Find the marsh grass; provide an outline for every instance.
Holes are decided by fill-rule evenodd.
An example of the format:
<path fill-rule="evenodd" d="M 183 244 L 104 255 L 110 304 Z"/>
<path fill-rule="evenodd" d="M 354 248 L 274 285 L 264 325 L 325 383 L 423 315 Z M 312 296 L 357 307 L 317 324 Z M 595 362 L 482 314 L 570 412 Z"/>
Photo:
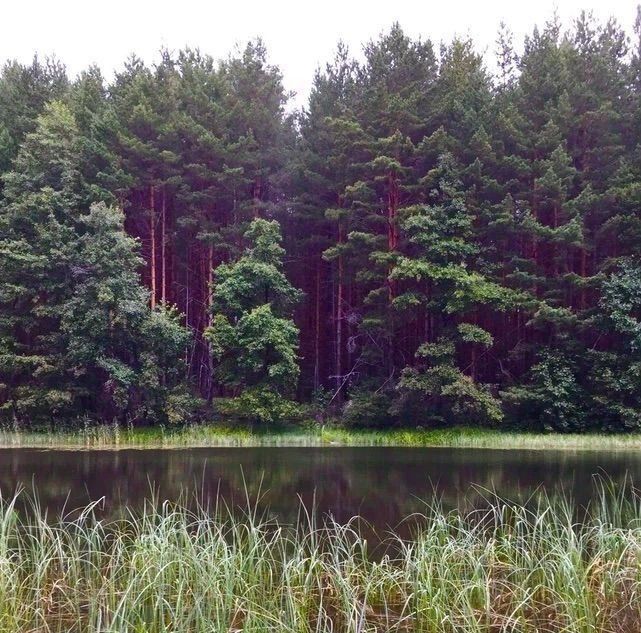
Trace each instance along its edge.
<path fill-rule="evenodd" d="M 221 505 L 188 510 L 186 505 L 151 500 L 141 511 L 107 522 L 101 520 L 97 503 L 51 519 L 32 501 L 27 512 L 16 511 L 18 497 L 0 501 L 0 630 L 10 632 L 92 633 L 287 632 L 349 632 L 496 633 L 590 632 L 635 633 L 641 630 L 641 500 L 629 484 L 623 491 L 602 482 L 596 501 L 580 515 L 569 499 L 552 499 L 542 494 L 523 506 L 490 497 L 486 507 L 468 512 L 444 512 L 437 503 L 427 506 L 424 514 L 408 518 L 415 527 L 409 540 L 389 534 L 385 550 L 373 555 L 355 520 L 343 526 L 328 519 L 319 524 L 314 512 L 301 509 L 296 525 L 281 525 L 251 508 L 240 516 Z"/>
<path fill-rule="evenodd" d="M 284 427 L 280 428 L 255 426 L 251 427 L 205 424 L 180 427 L 128 428 L 116 425 L 87 426 L 80 429 L 33 432 L 28 430 L 0 429 L 0 448 L 17 448 L 22 447 L 68 449 L 118 449 L 223 447 L 282 446 L 318 447 L 327 446 L 373 446 L 479 448 L 542 450 L 641 450 L 641 434 L 603 434 L 593 433 L 577 434 L 535 433 L 462 427 L 443 429 L 389 429 L 383 430 L 349 429 L 333 426 Z"/>

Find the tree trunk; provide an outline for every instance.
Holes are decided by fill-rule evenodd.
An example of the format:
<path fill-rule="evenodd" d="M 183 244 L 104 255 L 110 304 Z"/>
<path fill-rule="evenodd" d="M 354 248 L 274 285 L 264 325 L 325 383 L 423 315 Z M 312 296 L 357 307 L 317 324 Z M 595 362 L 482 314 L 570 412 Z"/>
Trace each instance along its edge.
<path fill-rule="evenodd" d="M 213 245 L 210 244 L 208 248 L 208 253 L 207 292 L 207 300 L 208 322 L 210 325 L 212 320 L 213 284 L 213 253 L 214 255 Z"/>
<path fill-rule="evenodd" d="M 260 203 L 262 192 L 262 185 L 260 177 L 257 177 L 254 182 L 253 195 L 253 212 L 254 218 L 258 218 L 261 216 L 260 209 Z"/>
<path fill-rule="evenodd" d="M 388 250 L 391 254 L 396 251 L 398 246 L 398 230 L 396 216 L 399 203 L 399 191 L 398 180 L 391 172 L 388 177 Z M 396 285 L 393 280 L 389 279 L 393 267 L 391 263 L 388 270 L 388 293 L 390 304 L 396 294 Z"/>
<path fill-rule="evenodd" d="M 580 297 L 580 308 L 583 310 L 586 306 L 586 294 L 585 279 L 587 276 L 587 249 L 585 245 L 581 249 L 580 275 L 582 279 L 582 283 Z"/>
<path fill-rule="evenodd" d="M 213 322 L 213 267 L 214 249 L 211 243 L 208 248 L 208 272 L 207 276 L 208 282 L 207 295 L 207 318 L 206 322 L 209 327 Z M 207 401 L 211 402 L 213 395 L 213 385 L 214 363 L 213 355 L 209 341 L 207 341 L 206 348 L 208 357 L 207 360 L 208 373 L 206 395 Z"/>
<path fill-rule="evenodd" d="M 341 389 L 342 381 L 342 373 L 343 325 L 343 290 L 343 258 L 342 253 L 339 253 L 338 260 L 337 300 L 336 311 L 336 347 L 335 370 L 336 386 L 337 392 Z M 342 245 L 343 241 L 342 226 L 340 218 L 338 227 L 339 235 L 339 245 Z M 341 396 L 337 395 L 336 399 L 340 402 Z"/>
<path fill-rule="evenodd" d="M 151 252 L 150 272 L 151 274 L 151 308 L 154 309 L 156 304 L 156 294 L 157 290 L 156 285 L 156 247 L 155 224 L 155 209 L 154 186 L 150 184 L 150 190 L 149 194 L 150 198 L 150 230 Z"/>
<path fill-rule="evenodd" d="M 398 231 L 396 215 L 399 203 L 399 187 L 398 180 L 394 174 L 390 173 L 388 177 L 388 249 L 389 253 L 394 253 L 398 247 Z M 387 285 L 388 287 L 388 308 L 389 312 L 387 350 L 387 357 L 385 360 L 388 375 L 391 375 L 394 370 L 394 360 L 395 342 L 394 321 L 392 303 L 397 293 L 396 282 L 390 278 L 394 266 L 391 262 L 388 267 Z"/>
<path fill-rule="evenodd" d="M 314 354 L 314 389 L 318 390 L 320 386 L 320 276 L 321 262 L 320 257 L 317 261 L 316 270 L 315 299 L 315 331 Z"/>
<path fill-rule="evenodd" d="M 189 242 L 188 242 L 186 250 L 186 254 L 185 281 L 185 323 L 187 328 L 189 329 L 191 324 L 190 322 L 191 314 L 190 307 L 191 303 L 190 280 L 190 258 L 191 256 Z M 189 347 L 186 347 L 185 354 L 185 363 L 187 367 L 187 375 L 190 375 L 189 354 Z"/>
<path fill-rule="evenodd" d="M 162 196 L 161 225 L 161 299 L 162 303 L 166 303 L 167 299 L 167 277 L 166 254 L 166 189 L 163 185 Z"/>
<path fill-rule="evenodd" d="M 551 257 L 552 277 L 556 278 L 558 274 L 558 251 L 556 243 L 553 240 L 551 247 Z M 553 212 L 552 225 L 554 230 L 558 229 L 559 219 L 559 205 L 556 201 L 553 206 Z"/>

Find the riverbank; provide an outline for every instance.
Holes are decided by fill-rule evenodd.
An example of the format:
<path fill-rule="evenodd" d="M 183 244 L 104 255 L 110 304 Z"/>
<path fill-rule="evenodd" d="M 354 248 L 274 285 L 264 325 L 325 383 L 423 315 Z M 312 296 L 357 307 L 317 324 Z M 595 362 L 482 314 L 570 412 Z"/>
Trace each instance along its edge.
<path fill-rule="evenodd" d="M 202 425 L 177 428 L 150 428 L 130 429 L 113 426 L 92 427 L 77 431 L 41 432 L 0 430 L 0 448 L 28 448 L 81 450 L 86 449 L 118 450 L 116 449 L 235 447 L 289 447 L 360 446 L 432 447 L 543 450 L 641 450 L 641 434 L 575 434 L 533 433 L 472 428 L 360 430 L 325 426 L 273 430 L 256 427 L 252 429 L 211 425 Z"/>
<path fill-rule="evenodd" d="M 93 505 L 58 520 L 37 510 L 25 520 L 14 511 L 14 500 L 0 500 L 0 544 L 3 562 L 0 580 L 0 631 L 48 631 L 52 633 L 113 633 L 127 630 L 149 633 L 220 631 L 336 631 L 482 633 L 501 631 L 541 631 L 630 633 L 641 630 L 639 558 L 641 551 L 641 506 L 632 491 L 620 495 L 605 487 L 591 514 L 578 524 L 572 520 L 576 513 L 568 501 L 542 498 L 527 507 L 495 500 L 489 506 L 467 513 L 444 513 L 436 504 L 414 518 L 414 536 L 408 540 L 389 533 L 385 551 L 373 552 L 355 522 L 317 524 L 309 512 L 301 512 L 296 525 L 279 525 L 249 510 L 244 517 L 151 503 L 141 513 L 108 522 L 97 519 Z"/>

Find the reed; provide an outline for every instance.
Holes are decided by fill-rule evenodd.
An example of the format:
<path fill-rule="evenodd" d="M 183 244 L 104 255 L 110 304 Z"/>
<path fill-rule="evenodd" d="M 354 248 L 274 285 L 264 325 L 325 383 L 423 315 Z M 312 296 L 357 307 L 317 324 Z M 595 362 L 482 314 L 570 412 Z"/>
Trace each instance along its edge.
<path fill-rule="evenodd" d="M 542 494 L 525 506 L 490 497 L 486 506 L 471 512 L 444 512 L 436 502 L 426 507 L 425 514 L 408 518 L 415 527 L 411 540 L 388 534 L 384 549 L 372 552 L 356 521 L 342 525 L 327 519 L 319 523 L 313 512 L 302 508 L 296 525 L 281 525 L 251 508 L 240 516 L 219 504 L 190 511 L 186 505 L 150 500 L 140 512 L 105 523 L 97 503 L 52 519 L 32 499 L 25 510 L 22 495 L 0 501 L 0 630 L 9 632 L 46 631 L 53 633 L 347 632 L 494 633 L 498 632 L 629 633 L 641 631 L 641 499 L 629 485 L 623 492 L 604 482 L 594 504 L 582 513 L 567 499 L 552 499 Z"/>
<path fill-rule="evenodd" d="M 444 429 L 388 429 L 382 430 L 348 429 L 337 426 L 315 426 L 282 428 L 225 426 L 218 424 L 203 424 L 172 428 L 161 427 L 149 428 L 128 428 L 115 425 L 89 426 L 83 429 L 40 432 L 25 430 L 0 429 L 0 448 L 32 447 L 36 448 L 101 449 L 112 450 L 122 448 L 168 448 L 278 446 L 392 446 L 550 450 L 641 450 L 641 433 L 621 434 L 592 433 L 578 434 L 540 433 L 459 427 Z"/>

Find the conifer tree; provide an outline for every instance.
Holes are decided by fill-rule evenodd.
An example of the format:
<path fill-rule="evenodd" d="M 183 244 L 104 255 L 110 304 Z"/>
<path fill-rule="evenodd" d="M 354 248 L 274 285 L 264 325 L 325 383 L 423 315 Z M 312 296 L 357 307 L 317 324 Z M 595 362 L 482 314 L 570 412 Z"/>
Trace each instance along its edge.
<path fill-rule="evenodd" d="M 429 173 L 426 183 L 431 189 L 431 204 L 405 208 L 403 226 L 415 248 L 412 256 L 401 257 L 390 275 L 393 279 L 405 281 L 407 290 L 396 298 L 394 305 L 399 310 L 414 309 L 419 306 L 424 310 L 424 342 L 417 350 L 418 366 L 406 368 L 398 384 L 400 396 L 395 408 L 400 413 L 423 411 L 425 416 L 441 420 L 460 419 L 464 413 L 473 414 L 478 422 L 497 422 L 501 417 L 500 406 L 485 387 L 475 385 L 476 351 L 493 347 L 492 335 L 474 322 L 479 306 L 489 306 L 498 311 L 509 309 L 518 298 L 509 290 L 484 277 L 478 270 L 479 245 L 475 244 L 473 232 L 474 217 L 466 206 L 456 165 L 451 155 L 445 154 L 440 160 L 438 167 Z M 471 346 L 474 351 L 466 371 L 458 368 L 457 347 Z"/>
<path fill-rule="evenodd" d="M 408 36 L 397 24 L 365 45 L 361 61 L 340 45 L 335 60 L 316 74 L 308 107 L 289 115 L 282 75 L 258 39 L 220 62 L 196 50 L 164 51 L 151 67 L 134 57 L 108 86 L 94 66 L 70 82 L 59 62 L 7 63 L 0 74 L 0 405 L 9 417 L 48 419 L 85 410 L 97 416 L 175 421 L 192 405 L 180 379 L 185 371 L 211 405 L 221 401 L 269 420 L 282 397 L 323 400 L 350 423 L 426 420 L 499 420 L 498 399 L 512 424 L 563 429 L 638 427 L 637 276 L 641 249 L 641 19 L 637 18 L 632 43 L 615 20 L 600 23 L 584 12 L 566 30 L 555 16 L 519 45 L 503 25 L 498 38 L 498 72 L 493 75 L 471 40 L 456 38 L 435 51 L 430 42 Z M 305 291 L 306 300 L 297 303 L 293 285 Z M 270 219 L 280 222 L 281 240 Z"/>
<path fill-rule="evenodd" d="M 9 171 L 12 160 L 16 157 L 20 145 L 27 134 L 35 130 L 37 118 L 42 112 L 47 102 L 63 99 L 68 90 L 69 83 L 64 65 L 57 60 L 48 58 L 42 61 L 36 55 L 27 66 L 14 61 L 7 62 L 0 73 L 0 173 Z"/>

